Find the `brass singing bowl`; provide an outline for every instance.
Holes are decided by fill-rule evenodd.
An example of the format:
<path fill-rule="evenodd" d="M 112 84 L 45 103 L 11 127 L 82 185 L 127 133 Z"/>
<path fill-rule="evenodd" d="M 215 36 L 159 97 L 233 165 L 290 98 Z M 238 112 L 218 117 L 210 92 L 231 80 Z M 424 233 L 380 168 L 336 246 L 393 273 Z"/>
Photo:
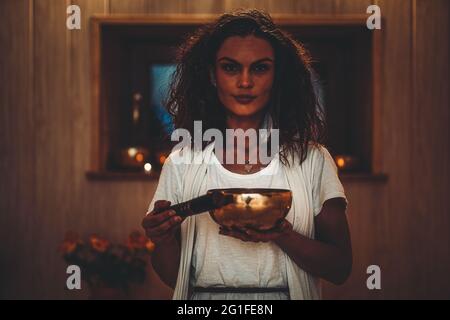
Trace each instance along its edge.
<path fill-rule="evenodd" d="M 214 189 L 206 191 L 209 193 L 218 191 L 229 197 L 234 197 L 232 202 L 217 209 L 210 211 L 210 215 L 215 222 L 224 227 L 241 229 L 246 228 L 254 229 L 260 231 L 269 231 L 277 227 L 286 217 L 291 207 L 292 201 L 292 195 L 291 191 L 286 189 L 242 188 L 231 188 L 227 189 Z"/>

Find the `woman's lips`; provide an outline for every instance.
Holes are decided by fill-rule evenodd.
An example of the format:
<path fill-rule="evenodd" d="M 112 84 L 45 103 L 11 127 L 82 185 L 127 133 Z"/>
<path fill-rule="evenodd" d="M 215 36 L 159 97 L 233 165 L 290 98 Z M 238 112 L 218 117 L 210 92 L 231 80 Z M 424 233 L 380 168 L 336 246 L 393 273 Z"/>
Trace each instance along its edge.
<path fill-rule="evenodd" d="M 252 102 L 256 97 L 257 96 L 245 95 L 239 95 L 237 96 L 233 96 L 238 103 L 243 104 L 248 104 Z"/>

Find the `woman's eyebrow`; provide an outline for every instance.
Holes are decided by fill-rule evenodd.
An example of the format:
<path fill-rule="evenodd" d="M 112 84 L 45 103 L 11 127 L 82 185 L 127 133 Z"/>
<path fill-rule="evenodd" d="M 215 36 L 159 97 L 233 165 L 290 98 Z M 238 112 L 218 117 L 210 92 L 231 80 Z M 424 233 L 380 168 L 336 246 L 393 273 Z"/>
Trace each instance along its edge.
<path fill-rule="evenodd" d="M 273 62 L 273 59 L 268 57 L 264 57 L 266 58 L 259 59 L 251 63 L 252 65 L 263 62 L 267 61 L 272 62 Z M 222 60 L 227 60 L 236 64 L 242 65 L 239 62 L 229 57 L 221 57 L 221 58 L 216 61 L 219 62 Z"/>

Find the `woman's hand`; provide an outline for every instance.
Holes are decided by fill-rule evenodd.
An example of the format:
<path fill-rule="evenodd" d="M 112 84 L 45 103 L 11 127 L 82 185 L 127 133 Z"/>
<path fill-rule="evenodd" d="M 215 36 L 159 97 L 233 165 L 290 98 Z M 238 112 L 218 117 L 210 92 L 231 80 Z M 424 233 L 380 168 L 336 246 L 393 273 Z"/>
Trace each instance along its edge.
<path fill-rule="evenodd" d="M 162 242 L 175 238 L 176 231 L 180 226 L 183 220 L 180 216 L 177 216 L 175 211 L 171 210 L 165 210 L 161 212 L 159 210 L 169 207 L 171 203 L 170 201 L 160 200 L 155 202 L 154 209 L 142 220 L 142 225 L 145 230 L 146 236 L 156 245 Z M 159 212 L 155 212 L 157 208 Z"/>
<path fill-rule="evenodd" d="M 251 229 L 246 228 L 244 229 L 228 229 L 221 226 L 220 229 L 219 234 L 233 237 L 241 240 L 246 242 L 250 241 L 251 242 L 267 242 L 276 240 L 285 235 L 289 234 L 292 230 L 292 224 L 286 220 L 282 220 L 284 221 L 277 227 L 269 232 L 261 232 Z"/>
<path fill-rule="evenodd" d="M 179 243 L 180 227 L 182 221 L 182 217 L 176 215 L 174 211 L 165 209 L 171 205 L 170 201 L 159 200 L 161 201 L 156 201 L 153 210 L 142 220 L 142 225 L 148 238 L 156 244 L 155 249 L 152 254 L 151 262 L 154 269 L 162 281 L 171 288 L 175 288 L 179 267 L 181 252 Z"/>

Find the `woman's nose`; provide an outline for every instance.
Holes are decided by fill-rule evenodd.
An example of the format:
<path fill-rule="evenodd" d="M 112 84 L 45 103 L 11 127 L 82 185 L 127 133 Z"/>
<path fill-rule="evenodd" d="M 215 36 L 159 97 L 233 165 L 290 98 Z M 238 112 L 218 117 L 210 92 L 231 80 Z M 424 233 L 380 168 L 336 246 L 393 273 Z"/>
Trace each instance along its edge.
<path fill-rule="evenodd" d="M 239 79 L 238 86 L 240 88 L 249 88 L 253 87 L 253 80 L 251 75 L 249 71 L 244 70 L 241 74 Z"/>

